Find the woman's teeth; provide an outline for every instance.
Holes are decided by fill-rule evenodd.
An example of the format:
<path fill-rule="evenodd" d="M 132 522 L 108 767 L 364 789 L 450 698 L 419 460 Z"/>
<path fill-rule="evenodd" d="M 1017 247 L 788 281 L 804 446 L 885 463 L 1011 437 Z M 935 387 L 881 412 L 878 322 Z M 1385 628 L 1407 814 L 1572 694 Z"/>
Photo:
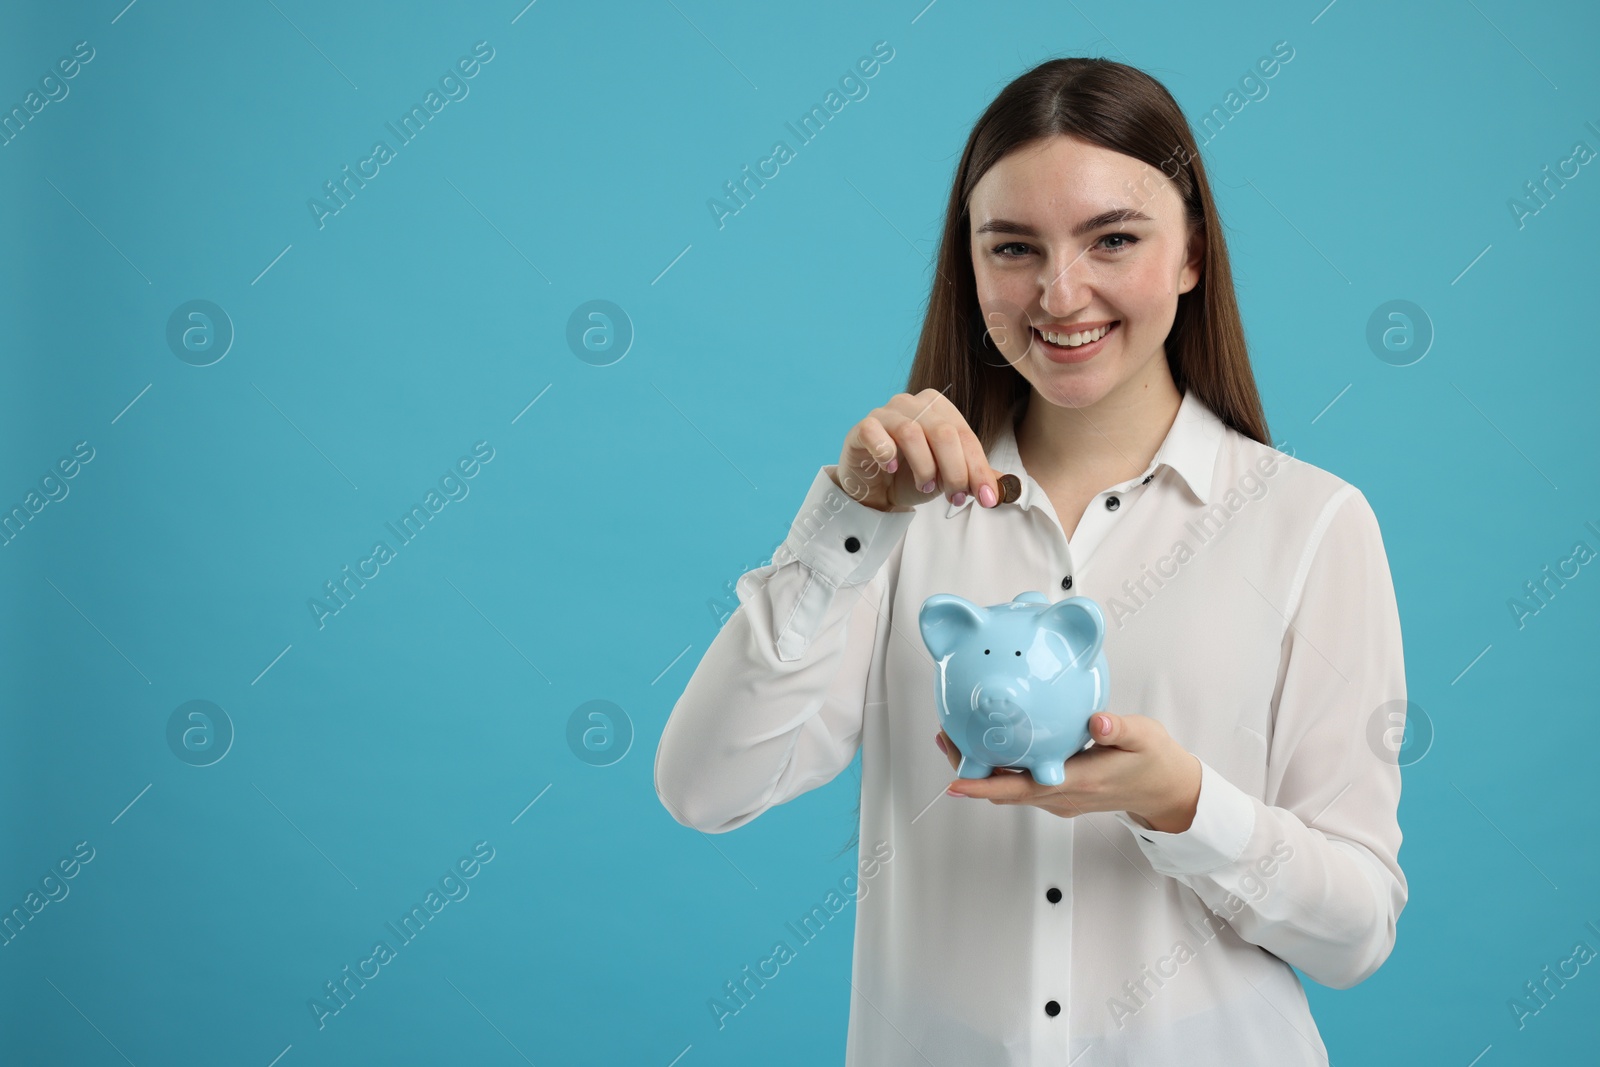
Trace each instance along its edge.
<path fill-rule="evenodd" d="M 1042 337 L 1050 343 L 1063 347 L 1073 348 L 1098 340 L 1111 330 L 1117 323 L 1113 323 L 1090 331 L 1064 334 L 1040 331 Z"/>

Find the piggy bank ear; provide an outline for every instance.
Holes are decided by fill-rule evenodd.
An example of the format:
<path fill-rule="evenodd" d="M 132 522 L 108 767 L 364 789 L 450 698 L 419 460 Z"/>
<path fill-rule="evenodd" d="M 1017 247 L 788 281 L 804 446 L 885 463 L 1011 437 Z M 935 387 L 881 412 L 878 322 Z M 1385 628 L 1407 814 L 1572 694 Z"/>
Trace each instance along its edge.
<path fill-rule="evenodd" d="M 1074 656 L 1073 667 L 1090 668 L 1102 649 L 1105 631 L 1103 614 L 1095 601 L 1085 596 L 1074 596 L 1056 603 L 1040 614 L 1039 627 L 1059 633 L 1066 641 Z"/>
<path fill-rule="evenodd" d="M 942 659 L 983 626 L 987 616 L 986 610 L 961 597 L 951 594 L 936 594 L 926 600 L 919 613 L 919 625 L 925 645 L 936 659 Z"/>

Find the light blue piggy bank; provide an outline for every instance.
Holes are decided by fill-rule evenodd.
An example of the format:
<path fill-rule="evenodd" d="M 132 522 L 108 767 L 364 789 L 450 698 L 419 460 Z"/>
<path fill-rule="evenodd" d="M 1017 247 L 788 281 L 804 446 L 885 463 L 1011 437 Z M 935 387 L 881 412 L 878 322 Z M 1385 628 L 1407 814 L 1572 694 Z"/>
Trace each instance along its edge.
<path fill-rule="evenodd" d="M 942 726 L 962 754 L 957 777 L 988 778 L 996 767 L 1026 767 L 1040 785 L 1059 785 L 1065 780 L 1064 761 L 1091 741 L 1088 724 L 1092 714 L 1107 707 L 1109 692 L 1108 666 L 1103 650 L 1105 627 L 1102 611 L 1093 599 L 1077 595 L 1052 604 L 1042 592 L 1020 593 L 1013 601 L 985 608 L 950 593 L 928 597 L 918 615 L 921 634 L 936 663 L 935 692 Z"/>

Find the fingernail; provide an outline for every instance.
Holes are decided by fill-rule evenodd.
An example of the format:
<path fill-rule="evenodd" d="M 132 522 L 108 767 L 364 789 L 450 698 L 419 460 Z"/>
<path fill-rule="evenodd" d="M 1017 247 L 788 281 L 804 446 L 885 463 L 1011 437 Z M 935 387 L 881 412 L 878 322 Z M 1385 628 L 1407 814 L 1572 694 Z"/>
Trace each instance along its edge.
<path fill-rule="evenodd" d="M 898 458 L 894 456 L 885 466 L 885 470 L 890 473 L 892 473 L 897 469 L 898 463 Z"/>
<path fill-rule="evenodd" d="M 997 498 L 994 489 L 986 483 L 980 489 L 978 494 L 980 502 L 984 507 L 992 508 L 997 504 Z"/>
<path fill-rule="evenodd" d="M 952 503 L 956 506 L 963 504 L 967 496 L 966 491 L 958 491 L 952 499 Z"/>
<path fill-rule="evenodd" d="M 1110 727 L 1109 719 L 1103 715 L 1096 716 L 1097 728 L 1097 732 L 1104 733 L 1108 732 Z"/>
<path fill-rule="evenodd" d="M 969 795 L 962 792 L 960 792 L 952 788 L 947 788 L 946 793 L 951 796 L 958 797 L 966 797 Z"/>
<path fill-rule="evenodd" d="M 936 484 L 935 480 L 931 480 L 920 487 L 920 491 L 926 493 L 931 493 L 934 489 Z"/>

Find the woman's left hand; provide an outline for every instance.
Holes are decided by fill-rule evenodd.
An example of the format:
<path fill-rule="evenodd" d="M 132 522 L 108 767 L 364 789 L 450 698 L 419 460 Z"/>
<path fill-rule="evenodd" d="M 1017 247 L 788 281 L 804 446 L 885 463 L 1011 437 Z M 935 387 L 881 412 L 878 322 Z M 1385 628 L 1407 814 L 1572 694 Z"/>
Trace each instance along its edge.
<path fill-rule="evenodd" d="M 1179 745 L 1160 722 L 1146 716 L 1096 713 L 1089 724 L 1094 745 L 1064 760 L 1066 779 L 1060 786 L 1039 785 L 1026 769 L 997 767 L 991 777 L 980 779 L 956 778 L 949 788 L 959 796 L 987 799 L 996 804 L 1031 804 L 1064 818 L 1094 811 L 1124 811 L 1151 830 L 1180 833 L 1191 827 L 1200 793 L 1201 767 L 1198 758 Z M 954 769 L 960 766 L 960 752 L 942 728 L 935 739 Z"/>

